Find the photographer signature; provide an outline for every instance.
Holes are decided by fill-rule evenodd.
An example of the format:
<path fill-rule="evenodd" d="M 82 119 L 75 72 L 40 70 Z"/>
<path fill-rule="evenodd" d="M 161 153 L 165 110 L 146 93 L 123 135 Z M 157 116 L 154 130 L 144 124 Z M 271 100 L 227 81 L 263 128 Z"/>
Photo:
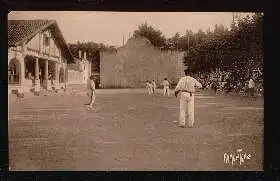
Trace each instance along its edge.
<path fill-rule="evenodd" d="M 230 164 L 230 162 L 233 166 L 236 162 L 238 163 L 239 161 L 239 165 L 240 165 L 246 161 L 244 160 L 250 160 L 252 156 L 253 155 L 242 152 L 244 150 L 240 149 L 237 149 L 237 153 L 224 153 L 224 163 L 226 164 Z"/>

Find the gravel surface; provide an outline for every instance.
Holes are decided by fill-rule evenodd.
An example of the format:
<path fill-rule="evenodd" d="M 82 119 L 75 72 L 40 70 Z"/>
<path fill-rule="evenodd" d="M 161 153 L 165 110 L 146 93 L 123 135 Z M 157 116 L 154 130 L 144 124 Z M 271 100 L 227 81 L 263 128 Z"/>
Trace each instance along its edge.
<path fill-rule="evenodd" d="M 263 100 L 249 101 L 245 98 L 241 99 L 236 97 L 220 96 L 215 97 L 202 92 L 196 95 L 195 104 L 195 123 L 194 128 L 181 128 L 172 122 L 179 119 L 179 102 L 172 93 L 170 97 L 164 97 L 159 93 L 153 97 L 144 94 L 143 90 L 97 90 L 96 103 L 92 110 L 87 110 L 85 105 L 88 101 L 87 96 L 75 96 L 64 93 L 48 96 L 30 96 L 24 100 L 10 99 L 9 106 L 9 154 L 10 166 L 12 170 L 82 170 L 97 171 L 101 170 L 164 171 L 199 171 L 234 170 L 238 171 L 245 170 L 262 170 L 263 123 Z M 251 154 L 251 159 L 246 161 L 241 165 L 237 164 L 224 164 L 224 153 L 235 153 L 240 147 L 244 153 Z"/>

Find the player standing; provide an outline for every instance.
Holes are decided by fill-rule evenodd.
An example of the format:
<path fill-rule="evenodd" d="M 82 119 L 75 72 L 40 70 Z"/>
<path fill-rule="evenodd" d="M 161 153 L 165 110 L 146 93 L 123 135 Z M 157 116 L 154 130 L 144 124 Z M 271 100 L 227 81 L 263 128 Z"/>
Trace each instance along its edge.
<path fill-rule="evenodd" d="M 90 76 L 89 84 L 88 85 L 90 91 L 90 95 L 91 101 L 90 99 L 90 104 L 88 104 L 88 110 L 90 107 L 91 109 L 95 101 L 95 87 L 94 76 Z"/>
<path fill-rule="evenodd" d="M 255 83 L 253 79 L 251 77 L 248 82 L 248 89 L 249 87 L 248 91 L 250 99 L 252 97 L 254 97 L 255 85 Z"/>
<path fill-rule="evenodd" d="M 190 76 L 189 75 L 189 71 L 187 68 L 185 71 L 185 76 L 180 79 L 175 89 L 175 97 L 176 95 L 176 98 L 180 91 L 181 92 L 180 97 L 180 121 L 179 126 L 181 127 L 185 127 L 185 120 L 186 114 L 185 112 L 187 108 L 188 121 L 188 125 L 189 127 L 193 127 L 194 121 L 194 99 L 195 87 L 202 88 L 202 85 L 194 78 Z"/>
<path fill-rule="evenodd" d="M 156 83 L 154 79 L 152 82 L 152 91 L 154 95 L 156 92 Z"/>
<path fill-rule="evenodd" d="M 146 84 L 146 89 L 149 95 L 152 94 L 152 88 L 150 83 L 147 79 Z"/>
<path fill-rule="evenodd" d="M 164 78 L 163 85 L 163 92 L 164 92 L 163 94 L 165 97 L 166 93 L 168 97 L 169 95 L 169 83 L 167 79 L 168 78 Z"/>

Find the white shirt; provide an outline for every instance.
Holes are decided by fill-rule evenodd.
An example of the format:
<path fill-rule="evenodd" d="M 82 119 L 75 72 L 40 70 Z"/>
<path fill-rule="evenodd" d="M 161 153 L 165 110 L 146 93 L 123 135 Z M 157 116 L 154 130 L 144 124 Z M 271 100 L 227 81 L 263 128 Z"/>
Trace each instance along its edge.
<path fill-rule="evenodd" d="M 89 85 L 88 83 L 89 87 L 88 88 L 92 90 L 95 90 L 95 82 L 93 80 L 89 80 Z"/>
<path fill-rule="evenodd" d="M 166 80 L 163 81 L 163 86 L 165 87 L 169 87 L 169 82 Z"/>
<path fill-rule="evenodd" d="M 254 88 L 254 82 L 251 78 L 249 81 L 249 86 L 248 84 L 249 88 Z"/>
<path fill-rule="evenodd" d="M 185 90 L 191 92 L 195 92 L 195 87 L 202 88 L 201 82 L 200 84 L 195 78 L 194 78 L 190 76 L 185 76 L 181 78 L 178 83 L 175 89 L 175 91 L 181 90 Z"/>

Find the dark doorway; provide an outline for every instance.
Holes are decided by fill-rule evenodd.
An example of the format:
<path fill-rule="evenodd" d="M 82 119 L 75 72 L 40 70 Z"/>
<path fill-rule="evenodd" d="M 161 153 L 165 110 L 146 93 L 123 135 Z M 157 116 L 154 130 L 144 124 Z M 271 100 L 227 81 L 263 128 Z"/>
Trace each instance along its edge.
<path fill-rule="evenodd" d="M 33 77 L 35 77 L 35 58 L 34 58 L 30 56 L 26 56 L 24 60 L 25 64 L 25 78 L 28 79 L 28 74 L 29 74 Z"/>
<path fill-rule="evenodd" d="M 65 79 L 65 76 L 64 69 L 61 67 L 59 71 L 59 83 L 63 83 Z"/>
<path fill-rule="evenodd" d="M 8 69 L 8 83 L 11 84 L 20 84 L 21 76 L 20 78 L 21 72 L 21 65 L 19 61 L 19 60 L 16 59 L 12 59 L 9 64 Z"/>

